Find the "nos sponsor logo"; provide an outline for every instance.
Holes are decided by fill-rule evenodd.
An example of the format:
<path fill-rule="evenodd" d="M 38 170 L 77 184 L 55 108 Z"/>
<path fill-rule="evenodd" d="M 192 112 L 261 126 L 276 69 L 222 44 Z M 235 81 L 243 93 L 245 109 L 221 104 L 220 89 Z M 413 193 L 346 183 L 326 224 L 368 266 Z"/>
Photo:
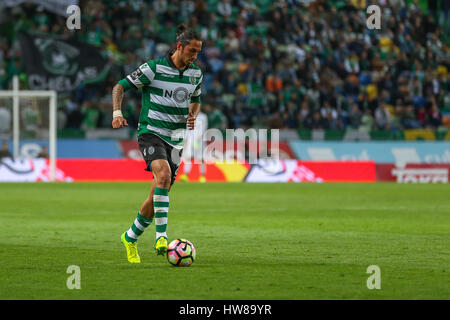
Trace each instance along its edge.
<path fill-rule="evenodd" d="M 185 88 L 183 87 L 179 87 L 174 90 L 173 91 L 165 89 L 164 92 L 164 97 L 171 98 L 172 98 L 178 103 L 182 103 L 186 101 L 187 99 L 191 97 L 192 93 L 188 93 L 190 92 Z"/>

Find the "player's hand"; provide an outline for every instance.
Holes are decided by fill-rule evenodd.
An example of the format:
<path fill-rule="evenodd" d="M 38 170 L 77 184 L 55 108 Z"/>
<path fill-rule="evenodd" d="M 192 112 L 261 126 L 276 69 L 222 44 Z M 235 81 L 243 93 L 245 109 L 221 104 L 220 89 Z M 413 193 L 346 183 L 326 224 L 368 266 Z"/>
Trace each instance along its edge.
<path fill-rule="evenodd" d="M 187 127 L 189 130 L 193 130 L 194 129 L 195 121 L 196 117 L 191 114 L 189 114 L 187 120 Z"/>
<path fill-rule="evenodd" d="M 118 116 L 120 117 L 114 117 L 112 123 L 112 127 L 115 129 L 123 128 L 124 126 L 128 126 L 128 124 L 125 118 Z"/>

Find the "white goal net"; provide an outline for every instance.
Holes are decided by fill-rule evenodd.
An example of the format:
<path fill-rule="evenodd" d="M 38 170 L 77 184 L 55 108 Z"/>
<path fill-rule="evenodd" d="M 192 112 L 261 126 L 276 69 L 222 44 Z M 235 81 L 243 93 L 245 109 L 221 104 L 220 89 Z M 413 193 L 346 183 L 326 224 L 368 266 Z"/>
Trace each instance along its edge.
<path fill-rule="evenodd" d="M 56 105 L 57 95 L 55 91 L 41 91 L 19 90 L 19 86 L 18 77 L 13 78 L 13 90 L 5 91 L 0 91 L 0 139 L 2 146 L 12 145 L 12 161 L 17 162 L 32 158 L 45 158 L 48 162 L 49 167 L 48 174 L 49 181 L 55 181 L 56 175 Z"/>

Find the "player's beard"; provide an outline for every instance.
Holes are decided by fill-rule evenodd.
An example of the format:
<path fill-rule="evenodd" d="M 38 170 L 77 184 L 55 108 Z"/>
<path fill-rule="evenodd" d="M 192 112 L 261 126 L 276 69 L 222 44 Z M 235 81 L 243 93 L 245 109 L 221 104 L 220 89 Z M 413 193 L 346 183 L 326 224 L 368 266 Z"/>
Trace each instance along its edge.
<path fill-rule="evenodd" d="M 181 55 L 182 59 L 181 59 L 184 65 L 182 66 L 185 67 L 186 67 L 190 65 L 191 64 L 188 59 L 185 59 L 184 56 L 184 47 L 182 47 Z"/>

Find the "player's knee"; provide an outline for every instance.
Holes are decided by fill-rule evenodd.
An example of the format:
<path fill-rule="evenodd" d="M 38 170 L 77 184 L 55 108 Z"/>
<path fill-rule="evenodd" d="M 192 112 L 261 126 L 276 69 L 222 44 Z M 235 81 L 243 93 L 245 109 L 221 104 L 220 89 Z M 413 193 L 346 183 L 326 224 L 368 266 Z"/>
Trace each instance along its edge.
<path fill-rule="evenodd" d="M 157 176 L 157 184 L 161 187 L 165 188 L 169 188 L 171 183 L 171 176 L 170 171 L 162 171 L 164 172 L 159 172 L 159 174 Z"/>
<path fill-rule="evenodd" d="M 151 167 L 152 165 L 153 172 L 155 179 L 156 185 L 161 188 L 169 188 L 171 181 L 171 171 L 170 167 L 167 162 L 167 161 L 160 160 L 156 160 L 152 162 Z"/>

